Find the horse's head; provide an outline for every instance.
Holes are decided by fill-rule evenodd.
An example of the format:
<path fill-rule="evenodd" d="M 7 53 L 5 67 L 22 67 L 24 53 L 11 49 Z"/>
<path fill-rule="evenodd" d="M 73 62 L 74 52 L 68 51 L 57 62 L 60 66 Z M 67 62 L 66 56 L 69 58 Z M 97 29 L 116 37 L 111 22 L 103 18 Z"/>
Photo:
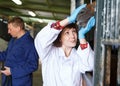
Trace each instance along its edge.
<path fill-rule="evenodd" d="M 77 19 L 77 25 L 81 27 L 85 27 L 89 19 L 93 16 L 94 16 L 96 3 L 94 2 L 91 4 L 89 4 L 78 13 L 77 17 L 76 21 Z"/>

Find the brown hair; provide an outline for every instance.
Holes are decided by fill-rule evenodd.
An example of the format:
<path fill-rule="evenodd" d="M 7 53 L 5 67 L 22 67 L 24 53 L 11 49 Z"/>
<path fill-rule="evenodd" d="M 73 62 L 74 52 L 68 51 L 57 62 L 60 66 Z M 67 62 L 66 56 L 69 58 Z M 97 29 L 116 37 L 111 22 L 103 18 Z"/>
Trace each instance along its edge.
<path fill-rule="evenodd" d="M 70 24 L 69 24 L 63 28 L 63 29 L 59 34 L 57 38 L 53 43 L 53 45 L 57 47 L 61 47 L 62 45 L 61 41 L 59 40 L 61 40 L 61 36 L 64 31 L 66 31 L 66 29 L 72 29 L 73 28 L 77 30 L 75 31 L 78 32 L 78 28 L 77 24 L 73 23 L 72 23 Z M 77 33 L 77 34 L 78 34 L 79 33 Z"/>
<path fill-rule="evenodd" d="M 8 21 L 8 24 L 12 23 L 14 26 L 15 27 L 19 26 L 20 28 L 24 30 L 25 28 L 24 22 L 22 18 L 18 17 L 14 17 Z"/>

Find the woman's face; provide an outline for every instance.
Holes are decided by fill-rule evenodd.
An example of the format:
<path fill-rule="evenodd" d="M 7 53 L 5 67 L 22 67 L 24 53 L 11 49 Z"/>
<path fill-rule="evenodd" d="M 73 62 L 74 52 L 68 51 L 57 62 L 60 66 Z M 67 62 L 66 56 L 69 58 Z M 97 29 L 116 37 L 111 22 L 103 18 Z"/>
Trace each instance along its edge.
<path fill-rule="evenodd" d="M 69 48 L 75 47 L 77 42 L 77 33 L 75 28 L 70 28 L 72 29 L 67 28 L 62 32 L 61 37 L 62 46 Z"/>

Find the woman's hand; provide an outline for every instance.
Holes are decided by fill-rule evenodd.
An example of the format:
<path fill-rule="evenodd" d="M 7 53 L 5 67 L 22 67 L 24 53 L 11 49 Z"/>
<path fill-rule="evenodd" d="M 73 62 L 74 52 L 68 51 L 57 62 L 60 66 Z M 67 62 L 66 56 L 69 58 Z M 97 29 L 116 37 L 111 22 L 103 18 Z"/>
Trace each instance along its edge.
<path fill-rule="evenodd" d="M 74 23 L 78 14 L 82 9 L 86 7 L 86 4 L 84 4 L 80 6 L 72 12 L 71 16 L 68 17 L 69 24 L 70 23 Z"/>
<path fill-rule="evenodd" d="M 94 16 L 90 18 L 85 28 L 82 27 L 82 29 L 81 27 L 78 33 L 78 38 L 80 39 L 84 39 L 85 38 L 85 34 L 90 31 L 95 24 L 95 20 Z"/>

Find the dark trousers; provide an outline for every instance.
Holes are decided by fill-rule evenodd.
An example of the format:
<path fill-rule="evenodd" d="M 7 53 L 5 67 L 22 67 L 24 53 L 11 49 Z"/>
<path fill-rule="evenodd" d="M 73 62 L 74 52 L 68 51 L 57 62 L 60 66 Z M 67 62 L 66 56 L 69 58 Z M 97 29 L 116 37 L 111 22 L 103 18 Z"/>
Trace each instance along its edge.
<path fill-rule="evenodd" d="M 3 84 L 3 86 L 12 86 L 12 76 L 7 76 L 6 75 L 5 80 Z"/>

